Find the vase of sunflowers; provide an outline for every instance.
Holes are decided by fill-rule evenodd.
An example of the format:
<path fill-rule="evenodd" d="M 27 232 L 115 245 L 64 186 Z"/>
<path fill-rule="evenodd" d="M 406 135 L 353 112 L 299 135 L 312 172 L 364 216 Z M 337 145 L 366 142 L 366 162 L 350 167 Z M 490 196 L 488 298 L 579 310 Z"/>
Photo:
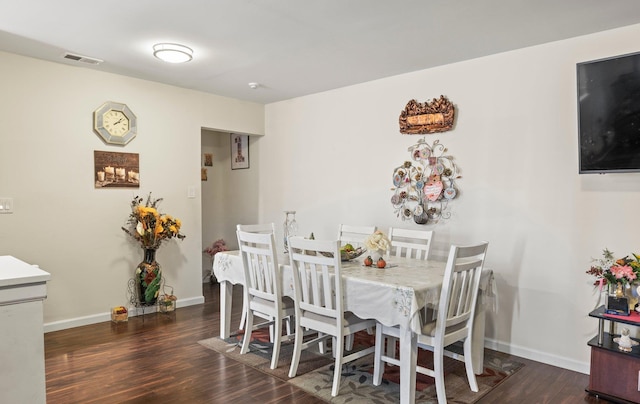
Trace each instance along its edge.
<path fill-rule="evenodd" d="M 162 273 L 159 263 L 155 260 L 156 249 L 150 248 L 144 248 L 144 259 L 137 267 L 135 271 L 135 278 L 137 297 L 139 302 L 143 304 L 153 305 L 156 302 L 159 291 L 162 278 Z"/>
<path fill-rule="evenodd" d="M 163 198 L 151 199 L 151 192 L 143 205 L 143 198 L 136 196 L 131 203 L 131 212 L 127 221 L 127 226 L 123 226 L 122 230 L 141 246 L 144 254 L 143 261 L 136 267 L 134 279 L 136 287 L 137 301 L 143 305 L 152 305 L 156 303 L 161 286 L 162 278 L 161 268 L 155 257 L 157 250 L 164 240 L 175 238 L 184 239 L 184 235 L 180 233 L 181 221 L 169 215 L 159 213 L 157 206 Z"/>

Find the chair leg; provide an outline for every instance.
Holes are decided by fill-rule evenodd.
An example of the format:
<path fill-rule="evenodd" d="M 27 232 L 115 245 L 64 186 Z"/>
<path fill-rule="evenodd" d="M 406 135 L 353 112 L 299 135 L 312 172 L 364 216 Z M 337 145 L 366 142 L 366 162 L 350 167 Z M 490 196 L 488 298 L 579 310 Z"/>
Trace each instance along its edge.
<path fill-rule="evenodd" d="M 286 330 L 287 334 L 285 335 L 291 335 L 292 333 L 292 328 L 294 328 L 295 328 L 295 325 L 292 326 L 292 322 L 294 321 L 294 317 L 292 316 L 287 316 L 285 319 L 286 326 Z"/>
<path fill-rule="evenodd" d="M 434 347 L 433 355 L 434 367 L 434 374 L 438 404 L 446 404 L 447 402 L 444 381 L 443 356 L 444 358 L 443 347 Z"/>
<path fill-rule="evenodd" d="M 277 367 L 278 360 L 281 343 L 282 335 L 282 320 L 280 316 L 276 316 L 273 327 L 275 331 L 274 336 L 273 346 L 273 350 L 271 362 L 270 369 L 276 369 Z"/>
<path fill-rule="evenodd" d="M 470 388 L 474 393 L 479 391 L 475 374 L 473 369 L 472 342 L 473 342 L 471 337 L 467 337 L 465 340 L 463 345 L 464 349 L 464 356 L 465 366 L 467 377 L 469 382 Z"/>
<path fill-rule="evenodd" d="M 336 348 L 338 345 L 337 339 L 334 335 L 334 337 L 332 337 L 332 348 L 333 346 L 332 353 L 332 357 L 335 358 L 336 356 Z M 344 345 L 341 344 L 341 345 L 343 348 L 344 350 Z"/>
<path fill-rule="evenodd" d="M 326 353 L 326 349 L 325 340 L 323 340 L 319 342 L 319 348 L 318 346 L 319 352 L 320 354 L 324 354 Z M 325 334 L 318 332 L 318 337 L 321 337 Z"/>
<path fill-rule="evenodd" d="M 387 336 L 386 341 L 386 351 L 387 356 L 395 358 L 396 356 L 396 347 L 398 339 L 394 337 Z"/>
<path fill-rule="evenodd" d="M 244 296 L 243 297 L 243 302 L 242 313 L 240 322 L 239 326 L 239 330 L 243 330 L 244 324 L 245 326 L 246 317 L 248 306 Z"/>
<path fill-rule="evenodd" d="M 296 328 L 294 340 L 294 350 L 291 364 L 289 373 L 289 377 L 291 378 L 296 376 L 298 366 L 301 355 L 303 338 L 303 328 L 297 325 Z"/>
<path fill-rule="evenodd" d="M 246 354 L 248 352 L 249 348 L 249 344 L 251 337 L 253 325 L 253 314 L 249 310 L 247 311 L 246 326 L 243 341 L 240 353 L 242 354 Z"/>
<path fill-rule="evenodd" d="M 344 352 L 344 344 L 345 346 L 344 337 L 341 335 L 334 339 L 334 345 L 335 345 L 333 350 L 335 357 L 334 376 L 332 390 L 332 397 L 336 397 L 339 393 L 341 377 L 342 359 Z"/>
<path fill-rule="evenodd" d="M 382 333 L 383 326 L 381 324 L 377 324 L 375 328 L 375 344 L 374 363 L 373 384 L 378 387 L 381 383 L 385 365 L 382 359 L 382 355 L 384 354 L 384 345 L 383 347 L 384 339 Z"/>
<path fill-rule="evenodd" d="M 354 339 L 354 335 L 352 334 L 350 334 L 346 336 L 346 349 L 347 351 L 351 351 L 353 349 Z"/>
<path fill-rule="evenodd" d="M 270 342 L 274 343 L 275 333 L 275 324 L 271 324 L 269 327 L 270 338 Z"/>

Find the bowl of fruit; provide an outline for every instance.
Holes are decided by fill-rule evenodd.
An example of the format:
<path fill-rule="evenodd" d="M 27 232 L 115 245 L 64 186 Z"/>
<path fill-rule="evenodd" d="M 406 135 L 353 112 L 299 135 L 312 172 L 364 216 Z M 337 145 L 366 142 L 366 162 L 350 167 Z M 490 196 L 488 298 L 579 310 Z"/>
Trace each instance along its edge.
<path fill-rule="evenodd" d="M 358 257 L 366 252 L 366 248 L 360 247 L 355 248 L 350 244 L 346 244 L 345 246 L 341 247 L 340 252 L 342 261 L 348 261 L 352 259 L 354 259 Z"/>
<path fill-rule="evenodd" d="M 366 252 L 366 248 L 360 247 L 354 248 L 351 244 L 347 244 L 340 248 L 341 261 L 348 261 L 358 257 Z M 328 252 L 322 252 L 323 255 L 329 257 L 333 257 L 333 254 Z"/>

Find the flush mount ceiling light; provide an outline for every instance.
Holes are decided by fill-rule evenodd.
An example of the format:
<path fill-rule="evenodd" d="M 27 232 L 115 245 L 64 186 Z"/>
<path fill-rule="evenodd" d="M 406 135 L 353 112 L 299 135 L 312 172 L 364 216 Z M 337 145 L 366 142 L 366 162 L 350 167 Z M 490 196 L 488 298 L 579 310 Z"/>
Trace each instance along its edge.
<path fill-rule="evenodd" d="M 153 46 L 154 52 L 154 56 L 159 59 L 166 62 L 171 63 L 183 63 L 192 60 L 193 50 L 186 46 L 178 44 L 170 43 L 160 43 Z"/>

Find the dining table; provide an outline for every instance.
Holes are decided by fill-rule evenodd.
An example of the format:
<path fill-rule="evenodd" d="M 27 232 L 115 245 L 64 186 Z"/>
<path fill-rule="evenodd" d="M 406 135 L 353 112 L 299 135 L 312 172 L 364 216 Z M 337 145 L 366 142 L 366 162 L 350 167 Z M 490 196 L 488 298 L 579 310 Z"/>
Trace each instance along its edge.
<path fill-rule="evenodd" d="M 345 311 L 349 311 L 363 319 L 373 319 L 387 326 L 398 326 L 400 330 L 399 354 L 403 364 L 409 365 L 400 367 L 400 404 L 411 404 L 415 402 L 417 350 L 417 333 L 421 332 L 423 321 L 423 308 L 437 308 L 444 276 L 446 261 L 438 260 L 424 260 L 396 257 L 388 257 L 386 268 L 366 267 L 360 259 L 343 261 L 341 268 L 343 282 Z M 220 338 L 225 339 L 230 337 L 230 327 L 233 285 L 244 285 L 244 273 L 242 260 L 238 250 L 217 253 L 214 257 L 212 272 L 220 285 Z M 483 373 L 485 317 L 486 310 L 491 308 L 495 311 L 496 288 L 492 270 L 485 268 L 482 274 L 472 338 L 472 359 L 474 374 Z M 293 274 L 288 254 L 283 253 L 278 256 L 278 262 L 282 275 L 282 294 L 294 298 L 293 281 Z"/>

